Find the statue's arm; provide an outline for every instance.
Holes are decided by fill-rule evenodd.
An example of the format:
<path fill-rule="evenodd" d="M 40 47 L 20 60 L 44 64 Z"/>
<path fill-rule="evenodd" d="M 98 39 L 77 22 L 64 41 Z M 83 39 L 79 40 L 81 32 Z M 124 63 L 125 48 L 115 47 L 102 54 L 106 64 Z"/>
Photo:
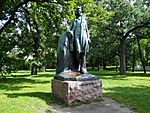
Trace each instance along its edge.
<path fill-rule="evenodd" d="M 67 27 L 67 32 L 70 33 L 71 33 L 72 37 L 74 35 L 73 32 L 75 29 L 75 21 L 72 21 L 70 25 L 68 26 Z"/>
<path fill-rule="evenodd" d="M 89 32 L 87 22 L 87 20 L 85 20 L 85 25 L 87 34 L 88 42 L 91 43 Z"/>
<path fill-rule="evenodd" d="M 68 25 L 67 31 L 69 40 L 70 44 L 69 42 L 70 47 L 70 51 L 74 51 L 73 50 L 74 36 L 75 25 L 75 21 L 74 21 L 72 22 L 71 23 L 69 27 Z"/>

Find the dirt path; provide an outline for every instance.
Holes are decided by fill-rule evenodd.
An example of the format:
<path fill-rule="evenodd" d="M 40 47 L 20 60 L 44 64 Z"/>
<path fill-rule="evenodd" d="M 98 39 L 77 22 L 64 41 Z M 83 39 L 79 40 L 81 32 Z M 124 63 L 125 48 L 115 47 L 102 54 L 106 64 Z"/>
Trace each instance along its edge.
<path fill-rule="evenodd" d="M 90 103 L 91 104 L 84 104 L 79 106 L 71 107 L 63 107 L 59 105 L 53 105 L 48 108 L 54 112 L 59 113 L 138 113 L 131 110 L 131 109 L 120 104 L 110 99 L 106 98 L 103 97 L 103 101 Z"/>

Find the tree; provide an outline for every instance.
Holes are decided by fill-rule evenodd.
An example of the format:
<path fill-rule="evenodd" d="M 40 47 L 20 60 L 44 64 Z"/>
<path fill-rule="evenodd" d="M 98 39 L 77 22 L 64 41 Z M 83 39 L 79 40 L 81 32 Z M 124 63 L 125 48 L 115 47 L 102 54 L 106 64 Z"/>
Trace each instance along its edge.
<path fill-rule="evenodd" d="M 7 49 L 3 50 L 2 52 L 5 54 L 7 53 L 16 46 L 23 52 L 24 56 L 31 54 L 34 54 L 34 63 L 38 64 L 37 63 L 41 57 L 38 55 L 40 55 L 39 52 L 41 48 L 42 43 L 40 43 L 41 38 L 41 29 L 40 31 L 41 25 L 39 24 L 39 20 L 38 19 L 36 19 L 40 17 L 36 15 L 41 15 L 41 18 L 45 14 L 41 12 L 43 11 L 37 12 L 37 9 L 45 9 L 45 11 L 49 11 L 56 7 L 57 7 L 58 10 L 58 5 L 60 5 L 60 3 L 64 3 L 62 1 L 56 2 L 52 2 L 48 0 L 38 0 L 33 2 L 33 0 L 18 1 L 16 0 L 12 2 L 11 1 L 7 1 L 7 6 L 5 3 L 3 6 L 3 10 L 1 14 L 1 26 L 0 33 L 1 37 L 6 37 L 8 36 L 6 35 L 11 36 L 7 38 L 5 38 L 5 44 L 9 39 L 10 41 L 11 45 L 9 44 L 8 46 L 9 50 Z M 54 5 L 55 3 L 55 7 L 51 6 L 53 7 L 49 10 L 47 9 L 50 7 L 43 8 L 45 7 L 39 7 L 36 3 L 41 4 Z M 3 63 L 1 63 L 1 68 L 5 66 L 6 62 L 4 61 L 9 58 L 8 57 L 6 54 L 6 59 L 4 60 L 4 54 L 1 58 L 1 62 L 5 62 Z M 54 21 L 58 24 L 59 24 L 58 18 Z M 54 28 L 52 25 L 53 29 L 57 29 L 58 28 Z M 50 17 L 53 18 L 58 17 L 56 16 L 54 17 Z M 17 29 L 17 32 L 14 30 Z M 9 33 L 10 31 L 10 35 L 8 35 Z M 50 36 L 52 35 L 54 34 L 50 34 Z M 16 37 L 12 37 L 13 35 Z M 6 21 L 6 22 L 4 21 L 5 19 Z M 44 21 L 43 24 L 45 24 Z M 10 65 L 9 62 L 8 65 Z M 35 72 L 34 72 L 35 74 L 37 73 Z M 55 19 L 51 20 L 52 21 Z M 11 41 L 10 38 L 12 39 Z M 0 48 L 3 49 L 5 48 Z M 33 46 L 33 50 L 32 48 Z"/>
<path fill-rule="evenodd" d="M 116 1 L 110 1 L 104 2 L 106 5 L 107 9 L 113 10 L 115 13 L 113 17 L 112 18 L 110 26 L 114 32 L 116 36 L 117 40 L 121 41 L 120 42 L 120 74 L 122 75 L 126 74 L 126 57 L 125 52 L 126 54 L 125 47 L 125 42 L 128 37 L 129 37 L 130 33 L 131 33 L 137 29 L 143 28 L 147 26 L 149 26 L 150 23 L 149 22 L 150 18 L 148 14 L 149 9 L 150 10 L 148 6 L 147 7 L 147 2 L 150 3 L 147 1 L 141 1 L 143 0 L 135 1 L 135 3 L 131 0 L 130 1 L 122 0 L 118 0 Z"/>
<path fill-rule="evenodd" d="M 74 8 L 76 8 L 79 4 L 83 7 L 85 12 L 89 12 L 91 8 L 95 7 L 99 8 L 95 5 L 96 3 L 92 0 L 87 0 L 89 1 L 84 0 L 80 1 L 75 0 L 66 2 L 62 0 L 58 1 L 42 0 L 26 0 L 22 1 L 16 0 L 12 1 L 8 0 L 3 6 L 1 9 L 1 22 L 2 22 L 0 30 L 0 35 L 1 37 L 5 37 L 5 42 L 6 42 L 10 41 L 11 45 L 7 44 L 9 49 L 4 49 L 4 54 L 5 54 L 10 51 L 16 47 L 21 51 L 22 56 L 28 56 L 33 55 L 33 66 L 32 70 L 36 71 L 31 73 L 36 75 L 37 65 L 45 65 L 45 59 L 48 55 L 52 55 L 52 59 L 54 59 L 57 45 L 58 38 L 63 31 L 65 30 L 63 25 L 64 19 L 71 21 L 74 17 Z M 97 17 L 91 13 L 90 13 L 92 15 L 90 19 L 91 21 L 89 22 L 95 22 L 91 19 Z M 2 55 L 1 60 L 1 62 L 4 62 L 1 67 L 5 66 L 5 62 Z M 6 60 L 8 58 L 7 54 L 6 56 Z M 8 66 L 10 65 L 8 62 Z M 92 11 L 96 11 L 96 8 L 95 10 Z"/>

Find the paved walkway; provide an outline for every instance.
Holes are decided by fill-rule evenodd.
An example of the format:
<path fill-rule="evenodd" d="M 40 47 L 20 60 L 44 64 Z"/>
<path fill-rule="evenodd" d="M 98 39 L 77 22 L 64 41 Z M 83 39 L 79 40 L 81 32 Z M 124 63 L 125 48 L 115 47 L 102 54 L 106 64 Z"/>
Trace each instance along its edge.
<path fill-rule="evenodd" d="M 59 113 L 138 113 L 131 110 L 131 109 L 120 104 L 110 99 L 106 98 L 103 97 L 103 101 L 90 103 L 91 104 L 84 104 L 79 106 L 71 107 L 63 107 L 59 105 L 53 105 L 48 108 L 50 109 L 54 112 Z"/>

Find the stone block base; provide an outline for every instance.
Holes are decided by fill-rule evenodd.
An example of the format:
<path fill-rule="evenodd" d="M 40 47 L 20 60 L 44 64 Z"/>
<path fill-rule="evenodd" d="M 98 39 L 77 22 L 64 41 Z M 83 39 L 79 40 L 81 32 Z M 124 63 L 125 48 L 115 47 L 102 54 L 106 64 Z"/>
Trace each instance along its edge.
<path fill-rule="evenodd" d="M 97 99 L 97 98 L 102 96 L 102 81 L 100 80 L 84 81 L 64 81 L 53 79 L 52 82 L 52 94 L 57 97 L 57 98 L 62 100 L 68 105 L 72 105 L 76 104 L 83 103 Z"/>

